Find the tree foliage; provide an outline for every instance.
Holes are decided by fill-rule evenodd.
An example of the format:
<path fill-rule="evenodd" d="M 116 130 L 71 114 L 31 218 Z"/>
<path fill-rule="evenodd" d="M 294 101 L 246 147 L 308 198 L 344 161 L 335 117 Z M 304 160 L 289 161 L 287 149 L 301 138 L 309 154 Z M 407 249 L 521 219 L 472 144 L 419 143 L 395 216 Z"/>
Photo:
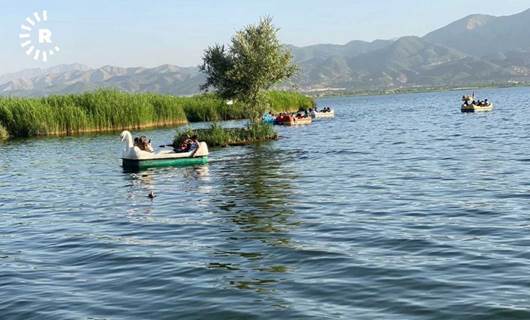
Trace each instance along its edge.
<path fill-rule="evenodd" d="M 207 76 L 206 82 L 202 87 L 203 91 L 213 87 L 219 95 L 226 99 L 233 99 L 240 100 L 247 105 L 248 118 L 254 121 L 258 120 L 267 107 L 264 93 L 275 84 L 292 76 L 297 70 L 297 66 L 293 64 L 291 53 L 282 46 L 277 36 L 279 30 L 273 25 L 271 17 L 264 17 L 255 25 L 250 25 L 237 32 L 231 40 L 231 44 L 227 47 L 217 44 L 206 49 L 203 58 L 203 64 L 199 67 Z"/>

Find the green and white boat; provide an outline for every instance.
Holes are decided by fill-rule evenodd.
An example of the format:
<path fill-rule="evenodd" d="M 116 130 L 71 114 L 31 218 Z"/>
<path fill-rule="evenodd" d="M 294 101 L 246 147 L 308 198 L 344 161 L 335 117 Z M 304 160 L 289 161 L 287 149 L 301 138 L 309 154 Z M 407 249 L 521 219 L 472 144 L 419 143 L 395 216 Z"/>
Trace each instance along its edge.
<path fill-rule="evenodd" d="M 142 150 L 136 146 L 134 146 L 132 135 L 129 131 L 123 131 L 120 136 L 124 146 L 122 153 L 122 165 L 125 170 L 139 170 L 157 167 L 182 166 L 206 164 L 208 161 L 208 145 L 204 142 L 200 142 L 197 149 L 187 152 L 176 152 L 167 150 L 156 152 L 151 152 Z"/>

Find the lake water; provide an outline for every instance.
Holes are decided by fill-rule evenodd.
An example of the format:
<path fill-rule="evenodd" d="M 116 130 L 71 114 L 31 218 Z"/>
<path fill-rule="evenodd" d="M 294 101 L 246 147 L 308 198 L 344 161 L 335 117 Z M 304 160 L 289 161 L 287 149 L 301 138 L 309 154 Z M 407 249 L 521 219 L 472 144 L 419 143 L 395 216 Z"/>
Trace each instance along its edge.
<path fill-rule="evenodd" d="M 319 104 L 335 107 L 337 118 L 298 128 L 278 128 L 282 139 L 261 145 L 212 150 L 208 166 L 157 169 L 140 173 L 124 173 L 120 166 L 120 145 L 118 134 L 77 137 L 20 140 L 0 145 L 0 319 L 459 319 L 530 319 L 530 88 L 479 90 L 497 106 L 491 114 L 462 114 L 458 109 L 463 92 L 451 92 L 373 97 L 344 97 L 320 99 Z M 175 130 L 165 129 L 143 132 L 153 138 L 155 145 L 169 142 Z M 158 196 L 153 201 L 146 197 L 151 190 Z"/>

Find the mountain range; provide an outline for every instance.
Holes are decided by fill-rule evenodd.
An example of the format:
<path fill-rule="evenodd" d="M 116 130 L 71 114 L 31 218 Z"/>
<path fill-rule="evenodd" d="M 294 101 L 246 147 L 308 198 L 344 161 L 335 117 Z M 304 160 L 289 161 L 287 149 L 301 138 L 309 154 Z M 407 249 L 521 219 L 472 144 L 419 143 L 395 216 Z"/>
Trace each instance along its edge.
<path fill-rule="evenodd" d="M 343 45 L 321 44 L 302 47 L 287 45 L 301 70 L 295 78 L 281 86 L 286 87 L 295 87 L 303 91 L 344 91 L 381 90 L 440 86 L 451 87 L 469 85 L 518 82 L 526 83 L 530 81 L 530 9 L 514 15 L 498 17 L 486 15 L 471 15 L 429 33 L 423 37 L 407 36 L 395 40 L 353 41 Z M 152 68 L 137 67 L 127 68 L 111 66 L 92 68 L 79 64 L 61 65 L 46 69 L 30 69 L 0 76 L 0 95 L 36 96 L 60 93 L 73 93 L 100 88 L 118 88 L 125 91 L 150 92 L 178 95 L 190 95 L 198 92 L 200 84 L 204 82 L 204 77 L 196 67 L 180 67 L 172 65 L 163 65 Z"/>

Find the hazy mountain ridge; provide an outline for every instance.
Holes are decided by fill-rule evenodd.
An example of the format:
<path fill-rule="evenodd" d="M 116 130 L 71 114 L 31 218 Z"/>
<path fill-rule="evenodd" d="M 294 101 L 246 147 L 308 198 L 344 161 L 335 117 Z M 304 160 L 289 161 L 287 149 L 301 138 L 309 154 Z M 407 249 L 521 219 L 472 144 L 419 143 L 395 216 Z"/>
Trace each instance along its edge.
<path fill-rule="evenodd" d="M 472 15 L 452 23 L 444 27 L 427 34 L 424 38 L 428 41 L 456 49 L 471 55 L 479 57 L 485 57 L 504 52 L 525 50 L 523 51 L 530 51 L 530 9 L 514 15 L 498 17 L 479 15 Z"/>
<path fill-rule="evenodd" d="M 13 80 L 0 84 L 0 94 L 19 96 L 36 96 L 52 94 L 73 93 L 102 88 L 115 88 L 127 91 L 144 92 L 156 92 L 177 95 L 190 95 L 198 92 L 199 85 L 205 80 L 195 67 L 180 67 L 172 65 L 162 65 L 154 68 L 134 67 L 127 68 L 111 66 L 105 66 L 93 69 L 87 68 L 69 68 L 64 64 L 53 68 L 65 68 L 66 72 L 49 72 L 43 71 L 31 79 L 21 79 Z"/>
<path fill-rule="evenodd" d="M 303 91 L 324 90 L 343 90 L 348 91 L 437 86 L 457 86 L 469 84 L 518 81 L 525 82 L 530 81 L 530 9 L 514 15 L 499 17 L 484 15 L 471 15 L 427 34 L 423 37 L 407 36 L 396 40 L 352 41 L 344 45 L 330 44 L 320 44 L 303 47 L 285 45 L 292 51 L 295 62 L 300 65 L 301 71 L 286 87 L 295 86 Z M 57 66 L 47 69 L 30 69 L 0 76 L 0 95 L 42 95 L 79 92 L 101 88 L 116 88 L 127 91 L 150 92 L 178 95 L 190 95 L 198 92 L 200 84 L 204 82 L 204 77 L 196 67 L 180 67 L 168 64 L 152 68 L 138 67 L 125 68 L 110 66 L 92 68 L 79 64 Z"/>

